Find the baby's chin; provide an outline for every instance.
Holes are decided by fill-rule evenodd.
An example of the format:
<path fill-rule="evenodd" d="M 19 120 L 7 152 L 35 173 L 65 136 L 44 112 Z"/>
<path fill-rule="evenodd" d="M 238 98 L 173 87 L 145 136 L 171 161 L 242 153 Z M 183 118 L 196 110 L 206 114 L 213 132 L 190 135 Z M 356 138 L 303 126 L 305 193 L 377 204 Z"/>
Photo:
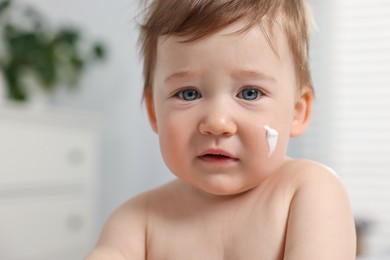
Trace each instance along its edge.
<path fill-rule="evenodd" d="M 190 184 L 192 187 L 194 192 L 198 195 L 200 195 L 206 198 L 224 199 L 225 198 L 239 197 L 240 196 L 256 189 L 260 184 L 260 182 L 258 183 L 254 183 L 250 185 L 240 186 L 236 184 L 232 185 L 221 185 L 223 184 L 217 185 L 216 184 L 210 185 L 196 185 Z"/>

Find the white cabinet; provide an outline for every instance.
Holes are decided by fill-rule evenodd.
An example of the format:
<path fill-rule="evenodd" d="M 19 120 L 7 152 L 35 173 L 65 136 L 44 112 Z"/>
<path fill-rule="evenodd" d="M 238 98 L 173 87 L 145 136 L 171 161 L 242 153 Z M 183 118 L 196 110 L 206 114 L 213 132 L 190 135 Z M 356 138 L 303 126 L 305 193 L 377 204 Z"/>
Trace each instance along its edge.
<path fill-rule="evenodd" d="M 82 259 L 90 248 L 95 238 L 98 171 L 98 134 L 97 121 L 87 116 L 73 115 L 62 112 L 29 112 L 22 109 L 13 109 L 0 107 L 0 260 L 65 260 Z"/>

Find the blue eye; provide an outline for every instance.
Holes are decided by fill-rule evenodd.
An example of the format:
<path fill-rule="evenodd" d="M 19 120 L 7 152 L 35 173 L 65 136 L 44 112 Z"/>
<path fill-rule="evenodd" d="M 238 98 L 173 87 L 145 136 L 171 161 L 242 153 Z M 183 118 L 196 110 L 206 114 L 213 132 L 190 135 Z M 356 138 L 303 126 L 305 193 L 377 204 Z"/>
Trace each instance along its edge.
<path fill-rule="evenodd" d="M 251 101 L 254 100 L 258 99 L 262 94 L 259 90 L 252 88 L 245 88 L 238 93 L 237 97 L 247 100 Z"/>
<path fill-rule="evenodd" d="M 186 101 L 192 101 L 197 99 L 201 97 L 200 93 L 196 90 L 192 89 L 186 89 L 177 93 L 177 96 L 182 99 Z"/>

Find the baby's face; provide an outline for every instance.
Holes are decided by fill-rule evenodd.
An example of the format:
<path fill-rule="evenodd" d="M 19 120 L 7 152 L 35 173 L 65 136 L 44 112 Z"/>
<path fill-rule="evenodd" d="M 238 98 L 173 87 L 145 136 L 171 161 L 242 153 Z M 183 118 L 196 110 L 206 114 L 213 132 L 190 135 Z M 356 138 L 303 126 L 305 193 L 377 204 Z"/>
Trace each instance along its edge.
<path fill-rule="evenodd" d="M 154 74 L 152 99 L 148 99 L 151 118 L 152 126 L 159 136 L 162 155 L 169 169 L 178 177 L 205 192 L 217 195 L 231 195 L 246 191 L 258 185 L 284 163 L 288 140 L 291 133 L 296 112 L 295 106 L 298 89 L 295 76 L 292 56 L 283 33 L 275 28 L 275 34 L 279 58 L 273 51 L 260 28 L 254 27 L 241 34 L 233 33 L 242 28 L 243 23 L 238 22 L 218 32 L 201 40 L 184 43 L 182 38 L 174 37 L 161 38 L 158 44 L 156 65 Z M 267 143 L 265 126 L 270 126 L 278 132 L 278 138 L 275 150 L 271 154 Z"/>

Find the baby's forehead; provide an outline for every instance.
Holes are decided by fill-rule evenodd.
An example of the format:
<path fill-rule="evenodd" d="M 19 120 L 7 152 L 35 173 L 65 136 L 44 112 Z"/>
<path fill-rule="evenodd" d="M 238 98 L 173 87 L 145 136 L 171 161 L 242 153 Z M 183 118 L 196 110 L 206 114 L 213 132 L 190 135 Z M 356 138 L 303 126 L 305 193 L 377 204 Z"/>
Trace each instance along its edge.
<path fill-rule="evenodd" d="M 198 38 L 194 38 L 194 34 L 196 37 L 196 32 L 192 35 L 168 34 L 158 37 L 157 44 L 157 52 L 171 48 L 174 52 L 180 46 L 193 46 L 197 45 L 200 46 L 205 45 L 214 40 L 219 40 L 218 44 L 222 45 L 224 40 L 228 41 L 234 38 L 237 43 L 236 48 L 246 48 L 244 39 L 250 37 L 252 42 L 258 43 L 260 46 L 270 48 L 278 58 L 283 55 L 290 54 L 290 47 L 286 38 L 285 32 L 278 21 L 269 27 L 262 24 L 258 24 L 250 25 L 247 20 L 242 19 L 221 29 Z"/>
<path fill-rule="evenodd" d="M 277 31 L 273 34 L 278 42 L 277 49 L 269 42 L 267 37 L 260 26 L 255 26 L 242 30 L 246 24 L 241 22 L 232 25 L 212 34 L 196 40 L 190 41 L 185 37 L 176 35 L 168 35 L 160 37 L 158 44 L 157 56 L 155 70 L 156 79 L 163 80 L 178 72 L 187 71 L 186 78 L 201 78 L 198 76 L 188 76 L 189 72 L 196 72 L 195 75 L 203 75 L 208 74 L 210 70 L 221 75 L 237 78 L 244 78 L 243 76 L 238 77 L 234 75 L 246 75 L 245 78 L 255 78 L 252 75 L 268 75 L 268 77 L 260 77 L 256 76 L 256 78 L 277 78 L 280 73 L 289 75 L 294 74 L 293 58 L 282 30 Z M 250 73 L 240 73 L 242 72 L 252 72 Z"/>

